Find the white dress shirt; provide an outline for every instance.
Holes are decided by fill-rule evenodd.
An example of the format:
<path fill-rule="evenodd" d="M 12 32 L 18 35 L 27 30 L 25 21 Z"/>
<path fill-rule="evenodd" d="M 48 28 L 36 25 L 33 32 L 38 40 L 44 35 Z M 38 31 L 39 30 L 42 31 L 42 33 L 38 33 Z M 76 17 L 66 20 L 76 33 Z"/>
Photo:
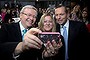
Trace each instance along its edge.
<path fill-rule="evenodd" d="M 68 36 L 69 24 L 69 20 L 67 20 L 67 22 L 63 25 L 66 27 L 67 35 L 67 39 L 65 40 L 64 38 L 65 44 L 65 60 L 69 59 L 68 58 Z M 63 35 L 64 30 L 62 26 L 59 27 L 61 27 L 60 30 L 62 37 Z"/>

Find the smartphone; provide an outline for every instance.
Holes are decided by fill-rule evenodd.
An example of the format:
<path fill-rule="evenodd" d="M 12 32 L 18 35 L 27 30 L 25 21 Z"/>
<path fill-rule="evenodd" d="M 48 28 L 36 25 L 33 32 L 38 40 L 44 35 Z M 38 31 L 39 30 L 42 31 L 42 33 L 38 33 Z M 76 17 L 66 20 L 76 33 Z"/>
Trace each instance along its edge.
<path fill-rule="evenodd" d="M 44 43 L 48 43 L 46 42 L 49 41 L 51 42 L 52 40 L 56 40 L 54 41 L 58 42 L 60 38 L 60 33 L 58 32 L 43 32 L 38 34 L 39 39 L 43 41 Z"/>

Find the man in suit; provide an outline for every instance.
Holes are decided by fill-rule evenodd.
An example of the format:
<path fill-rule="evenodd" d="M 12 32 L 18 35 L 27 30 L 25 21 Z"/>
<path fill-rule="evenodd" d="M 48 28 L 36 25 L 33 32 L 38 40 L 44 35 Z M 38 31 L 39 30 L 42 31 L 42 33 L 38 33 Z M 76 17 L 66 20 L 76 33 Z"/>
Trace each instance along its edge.
<path fill-rule="evenodd" d="M 50 49 L 46 49 L 44 50 L 43 47 L 43 43 L 36 35 L 36 33 L 41 33 L 42 31 L 36 28 L 32 28 L 36 20 L 37 14 L 37 10 L 34 6 L 28 5 L 27 5 L 23 7 L 20 12 L 20 21 L 16 23 L 7 24 L 3 24 L 1 27 L 0 32 L 0 59 L 7 60 L 5 59 L 12 60 L 16 60 L 14 59 L 19 60 L 40 60 L 44 59 L 45 56 L 48 57 L 56 55 L 55 51 L 53 51 L 54 49 L 52 45 L 53 44 L 48 43 L 47 42 L 48 46 L 48 47 L 46 45 L 46 48 L 48 48 Z M 57 48 L 58 50 L 59 48 L 57 46 L 56 46 Z M 54 45 L 56 45 L 56 44 L 55 42 Z M 43 53 L 43 55 L 41 54 Z M 55 53 L 52 53 L 53 52 Z M 45 53 L 42 52 L 45 51 L 43 52 Z"/>
<path fill-rule="evenodd" d="M 6 24 L 2 24 L 0 31 L 0 59 L 2 58 L 3 60 L 7 59 L 8 60 L 15 60 L 13 59 L 25 60 L 29 59 L 33 60 L 37 60 L 37 57 L 42 56 L 40 54 L 42 53 L 38 51 L 41 49 L 43 43 L 42 42 L 42 41 L 35 36 L 34 36 L 32 32 L 31 32 L 33 29 L 29 31 L 27 31 L 29 32 L 25 35 L 29 37 L 24 37 L 23 39 L 23 36 L 24 32 L 23 32 L 25 29 L 28 30 L 32 27 L 33 27 L 34 24 L 36 20 L 37 14 L 37 10 L 34 6 L 28 5 L 27 5 L 23 7 L 20 12 L 20 22 L 16 23 Z M 40 30 L 36 29 L 35 28 L 36 33 L 38 32 L 42 32 Z M 40 58 L 39 60 L 42 58 L 40 57 Z"/>
<path fill-rule="evenodd" d="M 68 20 L 67 16 L 68 16 L 67 10 L 65 6 L 63 5 L 59 5 L 55 7 L 55 17 L 57 25 L 57 31 L 60 32 L 63 37 L 64 41 L 62 41 L 63 43 L 63 47 L 61 49 L 63 53 L 64 54 L 62 54 L 64 58 L 61 60 L 80 60 L 85 59 L 83 60 L 88 60 L 88 55 L 86 55 L 90 52 L 88 52 L 88 48 L 89 44 L 88 46 L 89 35 L 86 27 L 85 24 L 77 21 L 74 21 Z M 65 33 L 63 28 L 65 25 L 66 31 L 66 33 Z M 64 38 L 66 35 L 66 39 Z"/>

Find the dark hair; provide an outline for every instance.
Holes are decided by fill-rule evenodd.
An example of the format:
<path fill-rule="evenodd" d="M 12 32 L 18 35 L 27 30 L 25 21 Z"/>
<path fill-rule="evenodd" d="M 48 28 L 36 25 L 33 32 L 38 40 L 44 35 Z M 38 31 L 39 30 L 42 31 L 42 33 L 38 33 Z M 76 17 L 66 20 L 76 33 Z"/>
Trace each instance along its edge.
<path fill-rule="evenodd" d="M 68 13 L 67 8 L 65 5 L 61 4 L 58 5 L 57 6 L 56 4 L 55 9 L 57 8 L 64 7 L 65 8 L 65 12 Z"/>

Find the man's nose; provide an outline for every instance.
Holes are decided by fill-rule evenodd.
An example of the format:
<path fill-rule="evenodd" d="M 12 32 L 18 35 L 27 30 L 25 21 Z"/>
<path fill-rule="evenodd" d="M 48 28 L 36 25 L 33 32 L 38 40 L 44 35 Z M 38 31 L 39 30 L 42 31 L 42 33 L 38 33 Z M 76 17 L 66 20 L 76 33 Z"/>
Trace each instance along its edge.
<path fill-rule="evenodd" d="M 35 18 L 33 16 L 29 16 L 29 19 L 32 20 Z"/>
<path fill-rule="evenodd" d="M 59 15 L 56 17 L 59 19 L 62 17 Z"/>

